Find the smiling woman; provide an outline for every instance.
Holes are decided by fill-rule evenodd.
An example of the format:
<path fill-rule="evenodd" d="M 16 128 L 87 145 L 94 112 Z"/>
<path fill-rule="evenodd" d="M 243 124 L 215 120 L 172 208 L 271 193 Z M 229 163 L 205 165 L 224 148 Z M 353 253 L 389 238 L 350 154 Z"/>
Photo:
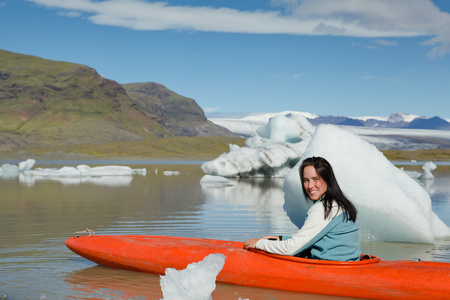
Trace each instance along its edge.
<path fill-rule="evenodd" d="M 292 236 L 267 236 L 260 239 L 252 239 L 245 242 L 245 249 L 256 248 L 270 253 L 327 260 L 346 261 L 358 261 L 361 254 L 359 235 L 359 230 L 356 224 L 357 211 L 353 204 L 345 197 L 338 184 L 331 166 L 328 161 L 321 157 L 312 157 L 304 160 L 300 168 L 300 176 L 304 195 L 314 202 L 309 210 L 303 227 Z"/>

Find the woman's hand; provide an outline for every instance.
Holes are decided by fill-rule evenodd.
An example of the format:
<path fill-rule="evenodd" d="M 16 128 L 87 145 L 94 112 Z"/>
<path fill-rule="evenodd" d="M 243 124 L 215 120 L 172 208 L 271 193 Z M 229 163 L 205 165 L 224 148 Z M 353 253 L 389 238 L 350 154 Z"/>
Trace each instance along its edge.
<path fill-rule="evenodd" d="M 244 249 L 247 249 L 256 248 L 256 244 L 258 241 L 258 239 L 254 238 L 251 239 L 244 242 Z"/>
<path fill-rule="evenodd" d="M 259 239 L 253 238 L 244 242 L 244 249 L 247 249 L 256 248 L 256 244 L 259 240 Z M 266 236 L 260 239 L 269 239 L 269 240 L 280 241 L 279 236 Z"/>

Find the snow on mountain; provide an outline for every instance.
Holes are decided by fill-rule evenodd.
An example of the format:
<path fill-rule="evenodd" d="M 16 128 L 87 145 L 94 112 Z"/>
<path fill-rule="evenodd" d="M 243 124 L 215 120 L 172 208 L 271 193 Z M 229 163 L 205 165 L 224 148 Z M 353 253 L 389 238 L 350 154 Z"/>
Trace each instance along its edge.
<path fill-rule="evenodd" d="M 412 122 L 414 119 L 419 118 L 421 117 L 417 115 L 416 115 L 401 113 L 394 113 L 392 114 L 391 114 L 387 121 L 392 122 L 390 123 L 403 122 Z"/>
<path fill-rule="evenodd" d="M 384 121 L 388 121 L 389 117 L 381 116 L 363 116 L 361 117 L 353 117 L 351 118 L 356 119 L 366 122 L 364 121 L 371 120 Z"/>

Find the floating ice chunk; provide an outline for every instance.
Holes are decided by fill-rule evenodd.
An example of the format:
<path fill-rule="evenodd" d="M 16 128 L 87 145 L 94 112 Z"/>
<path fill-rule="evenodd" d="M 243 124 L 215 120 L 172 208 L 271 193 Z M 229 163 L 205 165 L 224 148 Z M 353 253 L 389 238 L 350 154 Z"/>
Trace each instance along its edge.
<path fill-rule="evenodd" d="M 299 114 L 290 114 L 285 116 L 279 115 L 270 119 L 268 123 L 257 130 L 258 134 L 246 140 L 246 147 L 239 147 L 235 145 L 230 145 L 230 152 L 222 154 L 214 160 L 203 163 L 201 167 L 205 174 L 210 175 L 215 175 L 227 177 L 284 177 L 289 170 L 298 162 L 310 139 L 314 131 L 314 128 L 305 117 Z"/>
<path fill-rule="evenodd" d="M 203 183 L 217 183 L 228 184 L 230 180 L 224 177 L 220 176 L 205 175 L 201 178 L 200 182 Z"/>
<path fill-rule="evenodd" d="M 18 166 L 9 164 L 3 164 L 0 169 L 1 169 L 1 171 L 0 173 L 3 178 L 8 179 L 15 178 L 19 176 L 20 172 L 20 170 Z"/>
<path fill-rule="evenodd" d="M 146 168 L 141 168 L 143 169 L 133 169 L 133 173 L 136 174 L 144 175 L 144 177 L 147 173 L 147 172 Z"/>
<path fill-rule="evenodd" d="M 225 255 L 216 253 L 218 254 L 210 254 L 201 261 L 189 264 L 186 269 L 178 270 L 171 268 L 167 268 L 165 271 L 166 276 L 161 276 L 160 283 L 164 299 L 167 300 L 203 300 L 212 299 L 211 294 L 216 288 L 215 279 L 222 269 L 226 259 Z"/>
<path fill-rule="evenodd" d="M 65 166 L 59 169 L 55 168 L 38 168 L 33 170 L 31 169 L 35 163 L 35 159 L 28 159 L 28 160 L 20 162 L 18 166 L 6 164 L 0 168 L 0 176 L 4 178 L 12 178 L 19 177 L 20 182 L 28 186 L 33 186 L 37 180 L 53 180 L 58 181 L 65 185 L 85 183 L 91 183 L 100 185 L 119 186 L 125 186 L 130 184 L 132 175 L 137 174 L 146 175 L 146 169 L 132 169 L 127 166 L 106 166 L 90 167 L 86 165 L 80 165 L 76 167 L 71 167 Z"/>
<path fill-rule="evenodd" d="M 24 174 L 28 176 L 43 177 L 82 177 L 82 175 L 81 171 L 74 167 L 65 166 L 59 169 L 53 168 L 36 168 L 38 169 L 24 171 Z"/>
<path fill-rule="evenodd" d="M 229 179 L 221 176 L 205 175 L 201 178 L 200 183 L 202 186 L 213 187 L 222 187 L 231 186 L 230 181 Z"/>
<path fill-rule="evenodd" d="M 21 172 L 23 172 L 32 169 L 32 168 L 35 164 L 36 161 L 33 159 L 28 159 L 25 161 L 20 162 L 18 166 Z"/>
<path fill-rule="evenodd" d="M 134 171 L 130 167 L 124 166 L 106 166 L 90 167 L 86 165 L 80 165 L 76 168 L 81 171 L 82 176 L 90 176 L 94 177 L 103 176 L 129 176 L 133 175 Z"/>
<path fill-rule="evenodd" d="M 434 175 L 431 172 L 437 168 L 437 167 L 433 162 L 429 161 L 425 163 L 422 168 L 424 171 L 422 175 L 420 177 L 421 180 L 430 180 L 434 179 Z"/>
<path fill-rule="evenodd" d="M 450 230 L 432 210 L 430 196 L 415 180 L 389 162 L 375 147 L 356 135 L 332 125 L 319 125 L 303 157 L 322 156 L 331 163 L 338 181 L 344 193 L 356 206 L 359 212 L 357 222 L 360 228 L 361 237 L 362 241 L 391 241 L 432 243 L 435 238 L 442 238 L 450 236 Z M 310 204 L 306 200 L 303 194 L 298 173 L 300 163 L 291 170 L 285 179 L 285 209 L 292 222 L 299 227 L 303 225 L 305 214 Z"/>
<path fill-rule="evenodd" d="M 139 174 L 146 175 L 146 169 L 133 169 L 127 166 L 105 166 L 91 167 L 87 165 L 78 165 L 77 167 L 73 167 L 65 166 L 59 169 L 53 168 L 39 168 L 32 170 L 28 167 L 33 165 L 27 161 L 27 163 L 22 165 L 24 170 L 23 173 L 28 176 L 43 177 L 47 178 L 54 177 L 68 177 L 72 178 L 85 177 L 92 177 L 115 176 L 131 176 L 134 174 Z"/>
<path fill-rule="evenodd" d="M 133 177 L 129 176 L 113 176 L 91 177 L 88 176 L 84 177 L 53 177 L 27 176 L 23 174 L 19 174 L 19 181 L 23 184 L 29 187 L 34 186 L 37 181 L 46 181 L 50 180 L 52 181 L 59 182 L 64 185 L 74 185 L 85 184 L 87 183 L 102 186 L 108 186 L 115 187 L 124 186 L 128 186 L 131 184 Z"/>
<path fill-rule="evenodd" d="M 165 171 L 162 173 L 166 176 L 171 176 L 178 175 L 181 173 L 178 171 Z"/>

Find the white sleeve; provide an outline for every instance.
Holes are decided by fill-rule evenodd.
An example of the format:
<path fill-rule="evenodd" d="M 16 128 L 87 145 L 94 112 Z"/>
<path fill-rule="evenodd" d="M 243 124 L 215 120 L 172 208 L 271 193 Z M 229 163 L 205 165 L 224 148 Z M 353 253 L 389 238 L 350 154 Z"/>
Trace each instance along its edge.
<path fill-rule="evenodd" d="M 338 213 L 338 206 L 333 205 L 329 218 L 324 219 L 324 207 L 322 202 L 316 202 L 309 210 L 304 225 L 289 239 L 281 241 L 273 241 L 265 239 L 261 239 L 256 243 L 256 248 L 271 253 L 282 255 L 294 255 L 300 249 L 313 239 L 313 238 L 319 234 Z"/>

